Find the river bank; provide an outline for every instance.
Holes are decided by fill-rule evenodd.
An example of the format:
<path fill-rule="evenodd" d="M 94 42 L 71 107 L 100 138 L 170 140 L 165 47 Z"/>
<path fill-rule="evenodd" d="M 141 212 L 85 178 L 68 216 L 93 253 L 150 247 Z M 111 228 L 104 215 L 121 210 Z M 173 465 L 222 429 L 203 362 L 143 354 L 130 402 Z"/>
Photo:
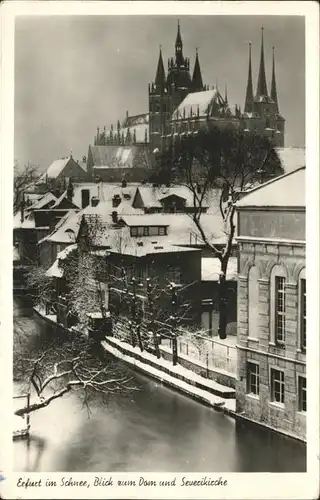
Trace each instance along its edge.
<path fill-rule="evenodd" d="M 128 367 L 127 363 L 117 360 L 126 375 L 128 369 L 133 383 L 138 389 L 129 394 L 111 394 L 106 401 L 97 393 L 90 403 L 90 409 L 84 406 L 81 391 L 71 392 L 42 409 L 32 414 L 30 440 L 14 441 L 14 471 L 45 472 L 138 472 L 304 472 L 306 468 L 306 448 L 299 443 L 270 432 L 260 427 L 254 428 L 196 401 L 154 379 Z M 53 336 L 57 325 L 47 321 L 32 311 L 22 311 L 17 307 L 15 313 L 14 328 L 22 328 L 28 337 L 41 348 L 43 340 Z"/>

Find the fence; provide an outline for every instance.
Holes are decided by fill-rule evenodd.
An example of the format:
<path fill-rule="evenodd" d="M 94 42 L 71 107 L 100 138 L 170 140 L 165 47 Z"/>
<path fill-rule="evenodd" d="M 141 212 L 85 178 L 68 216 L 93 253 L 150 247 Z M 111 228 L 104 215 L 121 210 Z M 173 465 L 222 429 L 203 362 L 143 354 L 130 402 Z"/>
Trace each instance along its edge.
<path fill-rule="evenodd" d="M 229 373 L 235 374 L 237 369 L 237 349 L 235 345 L 231 345 L 226 342 L 203 336 L 197 333 L 192 333 L 187 330 L 179 328 L 177 332 L 177 354 L 182 356 L 190 360 L 190 362 L 196 362 L 207 369 L 216 368 L 223 370 Z M 130 322 L 127 317 L 123 316 L 118 318 L 114 325 L 113 334 L 118 339 L 132 344 L 132 335 L 130 327 Z M 156 330 L 161 339 L 160 346 L 172 352 L 173 343 L 170 325 L 155 320 Z M 149 335 L 147 325 L 142 323 L 141 328 L 141 336 L 145 349 L 154 351 L 153 340 Z"/>
<path fill-rule="evenodd" d="M 207 369 L 216 368 L 223 370 L 229 373 L 235 374 L 237 369 L 237 349 L 235 346 L 226 344 L 221 341 L 208 338 L 195 334 L 191 338 L 187 338 L 182 335 L 177 339 L 178 349 L 178 355 L 200 364 Z M 162 346 L 172 349 L 172 341 L 169 337 L 162 340 Z"/>

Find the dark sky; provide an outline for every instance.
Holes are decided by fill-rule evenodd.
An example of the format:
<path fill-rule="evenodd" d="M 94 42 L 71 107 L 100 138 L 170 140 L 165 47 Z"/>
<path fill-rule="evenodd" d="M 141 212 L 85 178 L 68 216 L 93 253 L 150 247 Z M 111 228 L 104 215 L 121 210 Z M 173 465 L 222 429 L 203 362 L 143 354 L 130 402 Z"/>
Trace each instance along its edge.
<path fill-rule="evenodd" d="M 55 159 L 69 155 L 71 150 L 76 160 L 87 154 L 88 146 L 93 140 L 98 124 L 101 128 L 124 118 L 127 109 L 131 115 L 148 111 L 148 82 L 154 80 L 160 44 L 162 45 L 165 66 L 167 70 L 167 58 L 173 56 L 177 25 L 177 16 L 42 16 L 42 17 L 16 17 L 15 44 L 15 157 L 21 164 L 30 161 L 45 169 Z M 248 63 L 248 41 L 252 41 L 252 55 L 254 86 L 255 92 L 260 53 L 261 26 L 264 26 L 265 55 L 268 86 L 270 89 L 272 49 L 275 45 L 277 86 L 280 110 L 286 121 L 286 146 L 305 146 L 305 61 L 304 16 L 196 16 L 180 16 L 184 55 L 190 57 L 192 72 L 196 46 L 198 50 L 204 83 L 211 85 L 218 83 L 221 93 L 227 83 L 229 103 L 244 105 Z"/>

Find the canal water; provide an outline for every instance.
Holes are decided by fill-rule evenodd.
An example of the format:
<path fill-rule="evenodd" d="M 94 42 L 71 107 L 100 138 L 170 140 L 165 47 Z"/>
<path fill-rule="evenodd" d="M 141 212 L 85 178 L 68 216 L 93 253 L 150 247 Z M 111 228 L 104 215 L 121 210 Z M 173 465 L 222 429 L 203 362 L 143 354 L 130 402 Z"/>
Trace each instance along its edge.
<path fill-rule="evenodd" d="M 16 471 L 45 472 L 62 471 L 103 472 L 304 472 L 306 468 L 306 448 L 302 443 L 279 436 L 263 429 L 245 425 L 239 425 L 231 418 L 204 406 L 148 378 L 132 372 L 135 383 L 139 390 L 121 395 L 113 395 L 106 403 L 97 396 L 90 406 L 90 415 L 76 392 L 70 393 L 31 415 L 31 439 L 14 442 L 14 466 Z M 19 300 L 14 300 L 14 329 L 31 336 L 40 343 L 43 333 L 54 333 L 54 327 L 50 327 Z"/>

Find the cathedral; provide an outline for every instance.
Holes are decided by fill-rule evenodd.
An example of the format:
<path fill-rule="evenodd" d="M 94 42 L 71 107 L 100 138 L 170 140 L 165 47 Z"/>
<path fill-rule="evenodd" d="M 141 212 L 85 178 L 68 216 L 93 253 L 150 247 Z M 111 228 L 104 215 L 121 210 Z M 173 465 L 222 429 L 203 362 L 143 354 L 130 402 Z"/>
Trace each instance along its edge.
<path fill-rule="evenodd" d="M 254 95 L 253 86 L 251 55 L 251 43 L 249 43 L 248 68 L 248 76 L 243 111 L 240 105 L 235 105 L 233 110 L 229 105 L 227 91 L 222 96 L 217 86 L 210 86 L 203 83 L 198 50 L 196 56 L 192 76 L 190 70 L 190 59 L 184 56 L 180 25 L 178 21 L 174 56 L 169 58 L 167 72 L 165 71 L 161 46 L 154 82 L 149 83 L 148 90 L 149 112 L 130 117 L 127 111 L 124 120 L 118 121 L 116 126 L 107 131 L 105 127 L 102 132 L 98 127 L 90 155 L 94 157 L 94 147 L 99 146 L 106 146 L 105 157 L 104 166 L 111 166 L 112 161 L 110 157 L 114 156 L 114 162 L 119 166 L 134 166 L 134 158 L 137 151 L 142 149 L 147 156 L 164 148 L 178 135 L 195 133 L 202 127 L 234 127 L 248 133 L 258 132 L 268 137 L 276 147 L 284 147 L 285 119 L 280 115 L 276 84 L 274 49 L 273 54 L 270 95 L 268 90 L 265 67 L 263 28 L 261 34 L 261 51 L 256 91 Z M 103 148 L 99 148 L 99 159 Z M 137 156 L 141 159 L 141 154 Z"/>

